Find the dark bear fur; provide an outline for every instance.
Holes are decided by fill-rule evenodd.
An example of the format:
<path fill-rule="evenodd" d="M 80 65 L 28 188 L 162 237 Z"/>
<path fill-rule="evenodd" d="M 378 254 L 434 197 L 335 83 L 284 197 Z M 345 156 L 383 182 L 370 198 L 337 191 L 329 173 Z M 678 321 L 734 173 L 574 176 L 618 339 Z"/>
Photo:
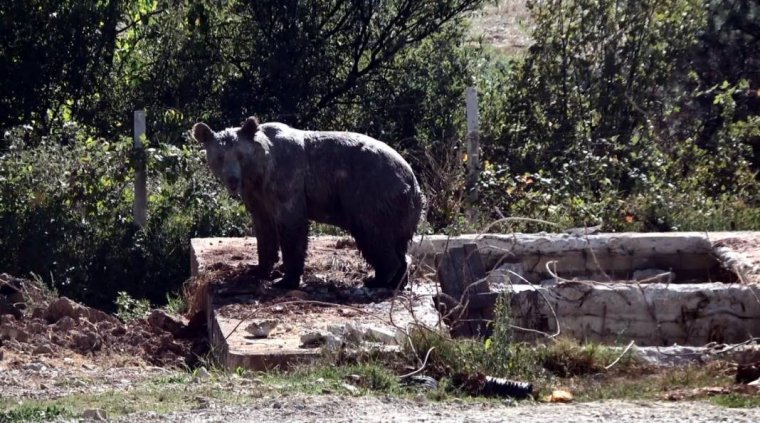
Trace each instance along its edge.
<path fill-rule="evenodd" d="M 346 132 L 301 131 L 280 123 L 259 124 L 255 117 L 249 117 L 240 128 L 231 128 L 215 133 L 203 122 L 193 126 L 192 136 L 205 147 L 210 168 L 234 195 L 240 195 L 252 218 L 257 241 L 259 263 L 256 270 L 260 276 L 268 276 L 278 260 L 278 249 L 282 250 L 284 276 L 277 286 L 291 289 L 298 286 L 303 273 L 307 247 L 309 221 L 331 224 L 346 230 L 353 236 L 360 252 L 375 271 L 375 277 L 366 281 L 368 287 L 402 288 L 406 282 L 407 263 L 406 254 L 423 210 L 424 198 L 411 167 L 397 152 L 382 142 L 361 134 Z"/>

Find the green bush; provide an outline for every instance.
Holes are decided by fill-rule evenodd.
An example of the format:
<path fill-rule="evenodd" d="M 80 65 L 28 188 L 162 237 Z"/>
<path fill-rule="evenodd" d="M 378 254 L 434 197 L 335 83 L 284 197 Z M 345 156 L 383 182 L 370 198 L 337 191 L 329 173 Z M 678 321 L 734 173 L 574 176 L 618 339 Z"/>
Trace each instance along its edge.
<path fill-rule="evenodd" d="M 751 167 L 752 146 L 760 133 L 758 115 L 749 113 L 745 94 L 757 88 L 757 81 L 731 79 L 712 87 L 700 86 L 700 72 L 708 72 L 693 63 L 704 52 L 705 28 L 720 11 L 697 0 L 640 1 L 580 0 L 571 2 L 553 1 L 536 3 L 532 6 L 535 43 L 522 58 L 512 59 L 487 51 L 472 67 L 480 94 L 482 119 L 481 140 L 486 161 L 480 182 L 483 218 L 490 221 L 502 215 L 541 219 L 566 227 L 603 224 L 605 230 L 757 229 L 760 213 L 756 168 Z M 501 230 L 547 230 L 544 224 L 518 223 L 501 226 Z M 710 107 L 697 109 L 706 99 Z"/>
<path fill-rule="evenodd" d="M 189 239 L 201 236 L 232 236 L 245 234 L 248 220 L 241 205 L 224 194 L 203 163 L 203 153 L 195 149 L 166 146 L 149 150 L 145 158 L 139 158 L 132 153 L 131 140 L 125 138 L 113 141 L 96 138 L 88 130 L 71 123 L 56 136 L 37 139 L 22 128 L 9 132 L 6 138 L 7 151 L 0 158 L 0 250 L 0 268 L 7 272 L 22 275 L 33 271 L 52 283 L 63 294 L 98 306 L 112 306 L 117 292 L 124 291 L 136 298 L 145 298 L 154 303 L 163 303 L 167 292 L 177 291 L 189 274 Z M 133 161 L 145 159 L 148 163 L 149 198 L 148 223 L 143 229 L 132 224 L 133 180 Z M 27 143 L 27 134 L 33 142 Z"/>

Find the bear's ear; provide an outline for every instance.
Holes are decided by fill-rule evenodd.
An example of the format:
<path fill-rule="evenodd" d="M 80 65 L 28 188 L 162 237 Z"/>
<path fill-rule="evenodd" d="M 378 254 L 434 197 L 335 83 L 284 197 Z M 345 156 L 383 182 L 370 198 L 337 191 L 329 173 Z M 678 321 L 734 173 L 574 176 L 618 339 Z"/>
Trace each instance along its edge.
<path fill-rule="evenodd" d="M 258 129 L 259 123 L 257 117 L 251 116 L 246 119 L 243 123 L 239 132 L 239 133 L 247 138 L 252 140 L 255 134 Z"/>
<path fill-rule="evenodd" d="M 194 125 L 192 129 L 192 134 L 193 138 L 204 146 L 213 140 L 213 132 L 207 124 L 200 122 Z"/>

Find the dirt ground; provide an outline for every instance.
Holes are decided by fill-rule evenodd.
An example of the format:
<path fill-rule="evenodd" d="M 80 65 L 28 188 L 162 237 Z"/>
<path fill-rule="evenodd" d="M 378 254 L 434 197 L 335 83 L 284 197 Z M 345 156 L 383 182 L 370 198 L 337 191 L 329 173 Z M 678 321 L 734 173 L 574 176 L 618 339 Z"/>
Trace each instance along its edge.
<path fill-rule="evenodd" d="M 493 422 L 516 421 L 523 423 L 567 422 L 671 422 L 760 422 L 760 409 L 726 409 L 703 403 L 629 402 L 613 401 L 566 405 L 547 404 L 537 405 L 474 404 L 461 402 L 437 403 L 424 400 L 409 400 L 386 397 L 352 397 L 328 395 L 319 396 L 295 395 L 260 398 L 245 406 L 229 407 L 210 407 L 205 409 L 162 415 L 143 413 L 123 418 L 118 421 L 215 422 L 365 422 Z"/>
<path fill-rule="evenodd" d="M 760 422 L 760 409 L 726 409 L 704 402 L 682 401 L 673 402 L 651 401 L 646 402 L 604 401 L 569 405 L 503 401 L 473 402 L 456 399 L 443 402 L 430 401 L 423 393 L 414 398 L 373 396 L 357 392 L 340 392 L 324 390 L 322 394 L 305 394 L 288 387 L 288 378 L 272 381 L 212 371 L 210 375 L 204 370 L 188 372 L 185 365 L 200 341 L 187 333 L 205 333 L 205 329 L 157 311 L 148 318 L 125 323 L 110 315 L 63 298 L 54 297 L 32 281 L 1 275 L 0 280 L 0 302 L 4 308 L 0 321 L 0 418 L 4 411 L 30 404 L 58 401 L 74 411 L 74 415 L 59 416 L 57 421 L 82 421 L 83 412 L 105 408 L 119 410 L 106 418 L 111 421 L 229 422 L 266 421 L 323 422 L 378 422 L 382 421 L 481 422 L 519 420 L 523 422 L 593 421 L 711 422 L 715 421 Z M 357 289 L 366 272 L 358 258 L 354 261 L 348 244 L 345 249 L 318 252 L 309 257 L 323 264 L 309 267 L 305 292 L 312 290 L 311 294 L 336 295 L 327 286 L 340 271 L 353 276 L 343 279 L 346 289 Z M 299 309 L 308 314 L 309 309 Z"/>
<path fill-rule="evenodd" d="M 69 394 L 85 389 L 104 389 L 154 377 L 193 364 L 194 352 L 200 353 L 204 344 L 205 328 L 188 326 L 179 318 L 156 311 L 148 318 L 124 322 L 112 315 L 84 306 L 64 297 L 55 297 L 43 287 L 33 281 L 2 274 L 0 278 L 0 398 L 4 400 L 48 398 Z"/>

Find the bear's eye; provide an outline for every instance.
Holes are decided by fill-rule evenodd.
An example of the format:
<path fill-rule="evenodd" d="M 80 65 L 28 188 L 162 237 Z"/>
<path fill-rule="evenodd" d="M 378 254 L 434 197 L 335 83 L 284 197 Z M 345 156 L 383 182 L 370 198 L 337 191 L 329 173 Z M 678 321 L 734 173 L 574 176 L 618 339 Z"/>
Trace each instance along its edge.
<path fill-rule="evenodd" d="M 244 156 L 243 155 L 241 152 L 237 152 L 236 155 L 236 157 L 238 161 L 242 161 Z"/>

